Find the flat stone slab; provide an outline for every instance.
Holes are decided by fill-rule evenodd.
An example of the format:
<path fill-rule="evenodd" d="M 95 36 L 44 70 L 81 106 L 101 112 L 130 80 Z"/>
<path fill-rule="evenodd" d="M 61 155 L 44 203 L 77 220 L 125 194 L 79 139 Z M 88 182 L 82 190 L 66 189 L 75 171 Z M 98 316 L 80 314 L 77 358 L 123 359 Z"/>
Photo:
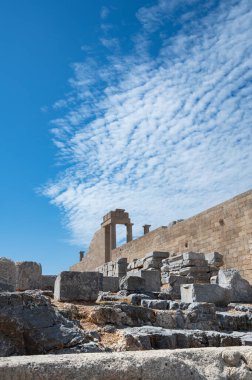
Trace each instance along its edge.
<path fill-rule="evenodd" d="M 150 252 L 145 255 L 144 259 L 152 258 L 159 259 L 160 259 L 160 260 L 168 258 L 170 255 L 170 253 L 169 252 L 159 251 L 152 251 L 154 252 Z"/>
<path fill-rule="evenodd" d="M 176 350 L 173 351 L 169 350 L 103 353 L 58 355 L 42 355 L 2 358 L 0 364 L 0 376 L 1 380 L 25 379 L 28 380 L 40 380 L 43 373 L 43 380 L 49 380 L 56 379 L 67 380 L 71 379 L 80 380 L 89 380 L 93 379 L 100 380 L 127 380 L 132 379 L 151 380 L 160 379 L 164 380 L 187 379 L 199 380 L 206 379 L 228 379 L 231 372 L 233 379 L 251 379 L 252 364 L 251 347 L 228 347 L 211 348 L 204 348 Z"/>
<path fill-rule="evenodd" d="M 64 271 L 59 274 L 55 282 L 54 291 L 54 296 L 55 300 L 68 302 L 73 301 L 94 301 L 97 299 L 99 291 L 102 290 L 102 281 L 103 275 L 98 272 L 84 272 Z"/>
<path fill-rule="evenodd" d="M 234 336 L 225 333 L 213 331 L 170 329 L 165 329 L 160 327 L 146 326 L 142 326 L 140 327 L 136 327 L 123 329 L 121 333 L 124 338 L 124 348 L 127 350 L 139 350 L 162 349 L 192 348 L 201 347 L 208 347 L 215 346 L 213 347 L 228 346 L 238 346 L 242 344 L 239 336 Z"/>

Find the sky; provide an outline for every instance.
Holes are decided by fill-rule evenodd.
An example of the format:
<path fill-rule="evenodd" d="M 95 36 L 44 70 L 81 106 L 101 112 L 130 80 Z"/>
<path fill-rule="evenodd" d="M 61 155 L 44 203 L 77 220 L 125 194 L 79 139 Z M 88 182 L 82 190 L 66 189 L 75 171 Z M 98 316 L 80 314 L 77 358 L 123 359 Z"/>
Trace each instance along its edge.
<path fill-rule="evenodd" d="M 87 251 L 92 235 L 100 226 L 104 214 L 116 208 L 123 208 L 131 214 L 134 239 L 142 234 L 142 224 L 151 224 L 151 230 L 174 220 L 187 218 L 252 188 L 252 100 L 251 80 L 252 76 L 252 2 L 248 0 L 130 0 L 124 1 L 106 0 L 0 0 L 0 118 L 1 124 L 0 157 L 1 188 L 0 249 L 1 255 L 17 261 L 36 261 L 42 264 L 44 274 L 56 274 L 78 261 L 78 251 Z M 125 231 L 119 228 L 118 243 L 123 242 Z"/>

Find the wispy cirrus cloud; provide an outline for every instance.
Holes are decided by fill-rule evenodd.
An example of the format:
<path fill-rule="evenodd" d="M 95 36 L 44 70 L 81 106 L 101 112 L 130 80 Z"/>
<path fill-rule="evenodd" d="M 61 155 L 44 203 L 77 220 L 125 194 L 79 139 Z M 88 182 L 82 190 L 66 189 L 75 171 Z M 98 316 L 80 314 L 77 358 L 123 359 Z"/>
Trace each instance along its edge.
<path fill-rule="evenodd" d="M 141 224 L 150 223 L 155 227 L 166 224 L 171 220 L 190 216 L 251 187 L 252 180 L 251 165 L 252 160 L 251 137 L 252 114 L 251 105 L 252 96 L 251 87 L 252 70 L 251 61 L 251 21 L 252 11 L 248 1 L 208 2 L 208 8 L 202 17 L 198 17 L 198 0 L 187 1 L 187 8 L 179 1 L 160 1 L 155 6 L 140 9 L 137 14 L 142 26 L 137 36 L 132 36 L 135 42 L 133 54 L 109 54 L 107 58 L 108 64 L 102 65 L 91 57 L 85 62 L 73 65 L 74 75 L 70 82 L 72 87 L 71 102 L 64 98 L 67 108 L 64 116 L 54 120 L 54 140 L 58 147 L 60 160 L 66 167 L 55 180 L 47 184 L 43 191 L 50 198 L 51 202 L 63 210 L 65 223 L 72 233 L 73 242 L 88 244 L 92 235 L 99 225 L 103 214 L 116 207 L 125 208 L 133 217 L 135 235 L 140 234 Z M 179 17 L 183 22 L 180 29 L 171 33 L 165 32 L 168 12 L 173 12 L 174 21 L 179 8 Z M 152 36 L 161 28 L 158 51 L 153 56 L 148 49 Z"/>

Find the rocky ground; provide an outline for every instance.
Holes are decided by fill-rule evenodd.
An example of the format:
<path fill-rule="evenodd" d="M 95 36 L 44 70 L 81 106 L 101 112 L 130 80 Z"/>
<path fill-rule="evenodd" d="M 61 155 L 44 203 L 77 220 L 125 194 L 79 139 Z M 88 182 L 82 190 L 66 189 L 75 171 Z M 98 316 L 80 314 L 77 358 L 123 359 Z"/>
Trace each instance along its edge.
<path fill-rule="evenodd" d="M 185 304 L 178 301 L 173 301 L 159 298 L 165 296 L 160 293 L 150 294 L 127 294 L 127 292 L 109 293 L 101 293 L 97 301 L 93 303 L 77 302 L 72 303 L 58 302 L 52 299 L 52 292 L 32 291 L 24 291 L 26 292 L 0 293 L 0 356 L 74 353 L 89 352 L 124 351 L 141 350 L 236 346 L 247 345 L 252 345 L 252 305 L 246 304 L 230 304 L 224 308 L 218 308 L 213 304 L 203 302 L 199 303 Z"/>
<path fill-rule="evenodd" d="M 170 301 L 150 298 L 154 294 L 133 294 L 128 295 L 120 294 L 101 293 L 95 304 L 86 304 L 82 302 L 68 303 L 52 302 L 65 316 L 71 319 L 78 320 L 82 328 L 91 335 L 100 347 L 105 350 L 119 351 L 187 348 L 196 347 L 252 345 L 252 305 L 232 304 L 224 308 L 218 308 L 213 304 L 205 303 L 183 304 L 179 301 Z"/>

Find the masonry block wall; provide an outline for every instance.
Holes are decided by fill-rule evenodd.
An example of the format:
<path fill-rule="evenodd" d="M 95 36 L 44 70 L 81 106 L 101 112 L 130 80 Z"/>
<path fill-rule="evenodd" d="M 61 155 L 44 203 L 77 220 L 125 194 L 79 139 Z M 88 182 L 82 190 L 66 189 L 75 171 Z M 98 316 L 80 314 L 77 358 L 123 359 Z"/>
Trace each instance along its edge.
<path fill-rule="evenodd" d="M 224 263 L 226 268 L 234 267 L 238 269 L 243 277 L 252 283 L 252 190 L 235 197 L 230 200 L 218 205 L 184 221 L 176 224 L 170 227 L 160 227 L 139 238 L 112 250 L 112 261 L 120 257 L 126 257 L 129 262 L 136 258 L 142 258 L 147 253 L 154 250 L 161 250 L 168 251 L 172 253 L 180 253 L 188 251 L 205 252 L 217 251 L 224 254 Z"/>
<path fill-rule="evenodd" d="M 97 267 L 103 265 L 105 262 L 105 230 L 104 228 L 100 228 L 94 235 L 90 244 L 89 250 L 87 254 L 82 260 L 82 261 L 70 267 L 70 271 L 92 271 Z"/>

